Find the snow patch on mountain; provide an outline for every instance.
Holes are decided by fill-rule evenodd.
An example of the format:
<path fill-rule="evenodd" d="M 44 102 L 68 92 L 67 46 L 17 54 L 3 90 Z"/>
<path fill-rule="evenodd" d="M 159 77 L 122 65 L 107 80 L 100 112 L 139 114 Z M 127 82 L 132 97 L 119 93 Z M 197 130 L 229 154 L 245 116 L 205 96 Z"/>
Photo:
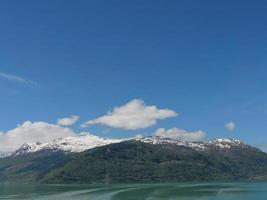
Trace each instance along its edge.
<path fill-rule="evenodd" d="M 182 146 L 190 148 L 197 150 L 207 150 L 212 148 L 229 149 L 233 147 L 249 147 L 249 145 L 245 145 L 245 144 L 238 140 L 232 139 L 218 139 L 206 142 L 194 142 L 177 140 L 156 136 L 153 136 L 149 137 L 138 138 L 135 140 L 143 141 L 141 142 L 152 144 L 172 144 L 180 146 Z"/>
<path fill-rule="evenodd" d="M 220 148 L 230 148 L 236 146 L 247 146 L 240 141 L 235 139 L 214 139 L 216 140 L 209 141 L 208 144 L 216 146 Z"/>
<path fill-rule="evenodd" d="M 16 156 L 25 154 L 30 153 L 37 152 L 43 150 L 57 151 L 74 152 L 82 152 L 89 149 L 101 146 L 107 145 L 113 143 L 117 143 L 123 141 L 123 139 L 118 139 L 104 138 L 93 135 L 87 133 L 83 133 L 76 136 L 73 136 L 57 139 L 49 143 L 39 143 L 41 142 L 33 143 L 28 143 L 24 144 L 16 151 L 12 154 L 12 156 Z"/>
<path fill-rule="evenodd" d="M 205 148 L 202 142 L 193 142 L 177 140 L 172 139 L 158 136 L 150 136 L 152 137 L 147 137 L 135 139 L 141 141 L 145 143 L 154 144 L 172 144 L 180 146 L 183 146 L 196 149 L 200 149 L 200 150 Z"/>

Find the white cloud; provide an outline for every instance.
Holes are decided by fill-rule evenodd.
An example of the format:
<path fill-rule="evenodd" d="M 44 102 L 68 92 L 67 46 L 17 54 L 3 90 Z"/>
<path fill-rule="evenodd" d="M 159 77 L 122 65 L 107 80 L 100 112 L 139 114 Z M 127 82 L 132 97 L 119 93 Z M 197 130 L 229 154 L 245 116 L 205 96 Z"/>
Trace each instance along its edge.
<path fill-rule="evenodd" d="M 35 84 L 35 83 L 29 80 L 27 80 L 19 76 L 5 73 L 0 72 L 0 79 L 4 79 L 10 81 L 22 84 L 30 86 L 34 86 Z"/>
<path fill-rule="evenodd" d="M 162 120 L 171 117 L 177 116 L 177 113 L 175 111 L 168 109 L 158 109 L 155 105 L 149 106 L 145 105 L 143 101 L 139 99 L 134 99 L 126 104 L 119 107 L 115 107 L 112 111 L 103 116 L 96 119 L 87 121 L 86 123 L 82 124 L 82 127 L 86 127 L 90 125 L 96 124 L 100 124 L 109 126 L 109 127 L 125 129 L 129 130 L 133 130 L 142 128 L 146 128 L 152 126 L 156 124 L 157 120 Z"/>
<path fill-rule="evenodd" d="M 136 134 L 134 138 L 137 139 L 141 139 L 145 137 L 141 134 L 137 134 L 137 136 Z"/>
<path fill-rule="evenodd" d="M 235 123 L 233 122 L 229 122 L 225 124 L 225 128 L 230 131 L 234 131 L 236 127 Z"/>
<path fill-rule="evenodd" d="M 71 129 L 57 125 L 44 122 L 33 122 L 27 121 L 20 125 L 19 125 L 14 129 L 10 130 L 6 132 L 0 132 L 0 151 L 3 152 L 8 152 L 13 151 L 19 148 L 22 144 L 26 143 L 35 142 L 48 142 L 53 140 L 54 139 L 70 136 L 71 136 L 75 134 Z"/>
<path fill-rule="evenodd" d="M 176 128 L 169 129 L 159 128 L 159 130 L 158 128 L 154 134 L 156 136 L 158 136 L 173 139 L 177 140 L 190 141 L 199 141 L 205 138 L 206 134 L 206 133 L 200 130 L 193 132 L 189 132 L 185 130 Z"/>
<path fill-rule="evenodd" d="M 78 121 L 80 117 L 78 116 L 72 115 L 72 116 L 64 118 L 58 119 L 57 122 L 58 125 L 67 126 L 72 125 Z"/>

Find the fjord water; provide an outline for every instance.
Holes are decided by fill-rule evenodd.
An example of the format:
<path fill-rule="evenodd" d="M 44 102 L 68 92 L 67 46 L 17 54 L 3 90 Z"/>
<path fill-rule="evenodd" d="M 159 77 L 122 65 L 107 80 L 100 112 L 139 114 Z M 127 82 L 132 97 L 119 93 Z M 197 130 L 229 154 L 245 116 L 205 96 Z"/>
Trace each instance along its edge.
<path fill-rule="evenodd" d="M 177 200 L 244 200 L 267 200 L 267 183 L 254 183 L 217 183 L 185 184 L 181 183 L 151 184 L 137 184 L 115 185 L 98 185 L 100 186 L 92 185 L 41 185 L 31 186 L 21 185 L 23 186 L 15 185 L 0 185 L 0 199 L 16 200 L 16 199 L 39 200 Z"/>

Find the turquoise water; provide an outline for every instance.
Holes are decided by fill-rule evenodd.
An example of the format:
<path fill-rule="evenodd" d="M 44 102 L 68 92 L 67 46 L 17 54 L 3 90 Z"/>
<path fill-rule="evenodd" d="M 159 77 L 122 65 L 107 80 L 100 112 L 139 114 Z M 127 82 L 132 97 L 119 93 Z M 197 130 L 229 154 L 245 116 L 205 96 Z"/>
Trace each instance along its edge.
<path fill-rule="evenodd" d="M 12 185 L 0 185 L 0 199 L 11 200 L 23 199 L 32 200 L 267 200 L 267 183 L 208 183 L 194 184 L 172 183 L 166 184 L 132 184 L 99 186 L 91 185 L 46 185 L 30 186 L 22 185 L 24 186 Z"/>

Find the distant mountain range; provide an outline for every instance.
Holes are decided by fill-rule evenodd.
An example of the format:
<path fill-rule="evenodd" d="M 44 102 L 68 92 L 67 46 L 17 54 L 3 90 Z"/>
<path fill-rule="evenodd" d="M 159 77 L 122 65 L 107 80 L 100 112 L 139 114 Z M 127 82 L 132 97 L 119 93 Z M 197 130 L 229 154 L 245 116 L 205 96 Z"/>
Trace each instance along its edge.
<path fill-rule="evenodd" d="M 18 180 L 22 182 L 57 183 L 98 183 L 131 182 L 172 181 L 206 181 L 219 180 L 223 181 L 228 180 L 267 180 L 267 154 L 256 148 L 243 143 L 239 140 L 227 139 L 219 139 L 206 142 L 193 142 L 174 140 L 155 136 L 124 140 L 116 139 L 107 139 L 92 135 L 84 134 L 76 136 L 64 138 L 56 140 L 50 143 L 35 143 L 25 144 L 20 148 L 7 157 L 0 159 L 0 182 L 14 182 Z"/>

